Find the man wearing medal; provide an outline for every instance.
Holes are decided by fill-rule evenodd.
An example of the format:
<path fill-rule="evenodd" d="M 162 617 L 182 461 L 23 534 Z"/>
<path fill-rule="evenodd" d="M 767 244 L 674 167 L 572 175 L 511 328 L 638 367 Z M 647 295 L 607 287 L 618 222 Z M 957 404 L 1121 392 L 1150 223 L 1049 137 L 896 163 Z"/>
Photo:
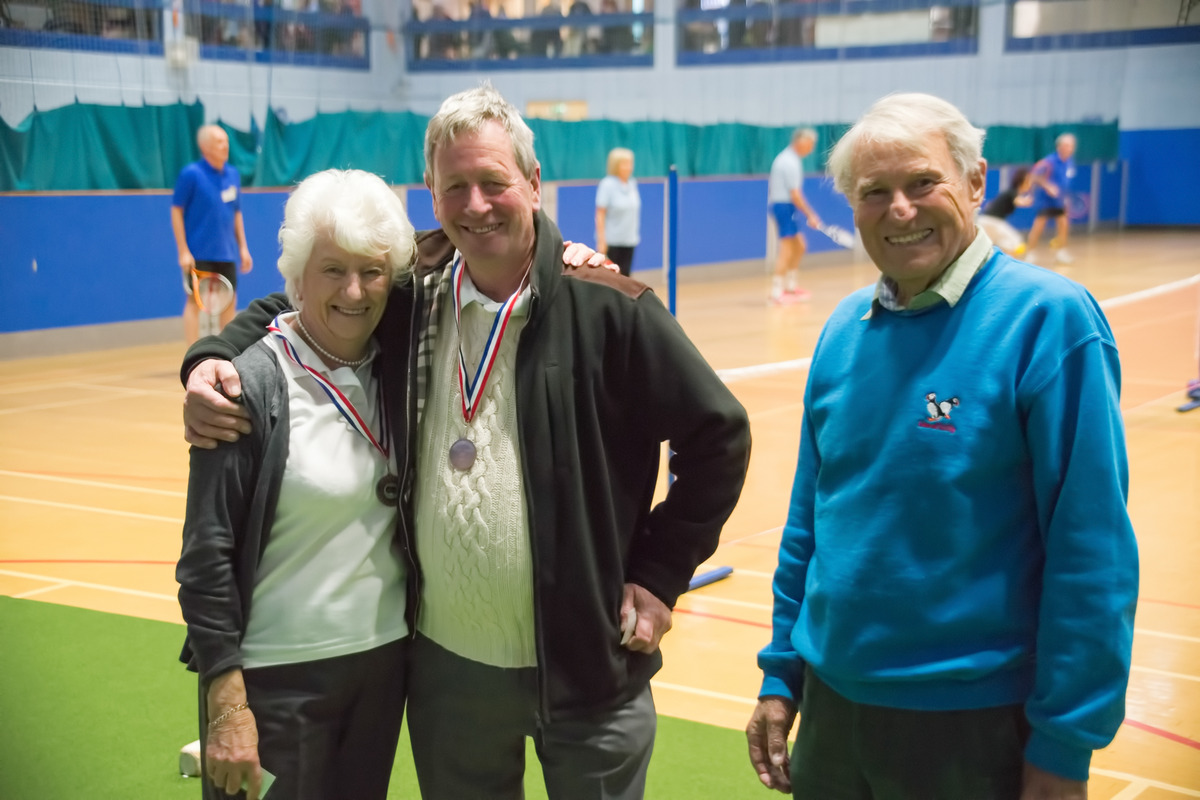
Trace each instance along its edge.
<path fill-rule="evenodd" d="M 414 283 L 394 292 L 379 333 L 389 391 L 405 385 L 408 401 L 394 419 L 401 468 L 401 539 L 413 557 L 409 609 L 416 628 L 408 661 L 408 725 L 423 798 L 521 798 L 526 736 L 534 739 L 550 798 L 642 798 L 657 721 L 648 681 L 663 663 L 658 644 L 671 625 L 671 609 L 699 564 L 713 552 L 743 483 L 751 443 L 747 415 L 652 292 L 636 281 L 596 268 L 563 273 L 564 246 L 557 228 L 540 210 L 540 171 L 528 125 L 494 89 L 487 85 L 450 97 L 428 125 L 425 144 L 426 176 L 441 229 L 420 234 Z M 228 365 L 209 361 L 191 375 L 185 417 L 193 443 L 236 437 L 237 407 L 214 397 L 205 384 L 237 385 Z M 190 350 L 184 375 L 204 357 L 228 357 L 249 336 L 245 313 L 224 334 Z M 663 502 L 651 507 L 662 441 L 671 441 L 673 482 Z"/>

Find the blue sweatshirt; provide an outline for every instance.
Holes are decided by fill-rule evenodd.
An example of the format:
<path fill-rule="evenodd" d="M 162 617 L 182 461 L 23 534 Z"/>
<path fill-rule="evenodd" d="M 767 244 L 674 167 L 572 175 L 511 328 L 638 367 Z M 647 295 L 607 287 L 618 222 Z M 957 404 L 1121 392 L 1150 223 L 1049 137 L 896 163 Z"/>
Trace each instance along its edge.
<path fill-rule="evenodd" d="M 1087 779 L 1092 751 L 1109 743 L 1123 719 L 1138 579 L 1137 547 L 1126 508 L 1127 464 L 1119 400 L 1120 367 L 1112 333 L 1097 303 L 1083 287 L 1054 273 L 1009 258 L 997 250 L 975 275 L 955 307 L 943 302 L 917 312 L 891 312 L 872 305 L 872 287 L 853 293 L 838 306 L 821 334 L 808 376 L 799 463 L 774 582 L 773 642 L 758 655 L 765 677 L 761 694 L 800 698 L 805 663 L 842 696 L 859 703 L 917 710 L 973 709 L 1023 702 L 1033 731 L 1025 755 L 1033 765 L 1074 780 Z"/>

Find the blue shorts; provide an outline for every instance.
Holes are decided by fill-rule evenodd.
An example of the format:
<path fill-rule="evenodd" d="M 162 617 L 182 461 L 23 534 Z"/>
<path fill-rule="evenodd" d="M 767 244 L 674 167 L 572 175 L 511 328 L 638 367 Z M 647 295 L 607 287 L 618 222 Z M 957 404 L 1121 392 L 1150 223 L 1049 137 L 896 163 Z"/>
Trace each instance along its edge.
<path fill-rule="evenodd" d="M 238 284 L 238 267 L 232 262 L 195 260 L 195 269 L 198 271 L 214 272 L 222 275 L 228 279 L 233 289 L 236 291 Z"/>
<path fill-rule="evenodd" d="M 796 208 L 791 202 L 771 204 L 770 208 L 776 223 L 779 238 L 796 237 L 800 231 L 795 216 Z"/>

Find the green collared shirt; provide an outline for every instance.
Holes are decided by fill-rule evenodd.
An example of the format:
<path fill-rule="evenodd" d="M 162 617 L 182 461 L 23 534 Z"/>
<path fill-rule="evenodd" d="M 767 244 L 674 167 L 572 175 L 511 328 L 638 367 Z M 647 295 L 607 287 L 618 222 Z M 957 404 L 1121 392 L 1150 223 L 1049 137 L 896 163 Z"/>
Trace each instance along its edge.
<path fill-rule="evenodd" d="M 944 301 L 952 307 L 960 300 L 973 277 L 992 254 L 993 243 L 982 229 L 977 228 L 977 235 L 967 249 L 938 278 L 932 285 L 917 295 L 906 306 L 897 300 L 898 288 L 894 280 L 883 274 L 878 280 L 873 301 L 866 314 L 860 319 L 869 319 L 878 307 L 893 311 L 917 312 Z"/>

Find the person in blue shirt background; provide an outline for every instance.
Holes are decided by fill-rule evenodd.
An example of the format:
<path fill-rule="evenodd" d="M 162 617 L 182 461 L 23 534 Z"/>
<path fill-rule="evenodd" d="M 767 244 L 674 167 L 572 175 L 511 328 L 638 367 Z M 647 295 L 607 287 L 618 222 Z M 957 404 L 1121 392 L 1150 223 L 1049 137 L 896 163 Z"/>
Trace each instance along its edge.
<path fill-rule="evenodd" d="M 1069 209 L 1067 203 L 1070 190 L 1070 183 L 1077 171 L 1073 157 L 1076 147 L 1076 137 L 1068 132 L 1057 136 L 1055 151 L 1038 162 L 1031 173 L 1034 184 L 1034 205 L 1036 216 L 1027 239 L 1027 250 L 1031 259 L 1035 258 L 1034 253 L 1048 219 L 1055 219 L 1056 235 L 1051 242 L 1057 263 L 1067 264 L 1072 263 L 1073 259 L 1066 247 L 1069 233 Z"/>
<path fill-rule="evenodd" d="M 779 304 L 810 299 L 812 293 L 798 285 L 799 266 L 807 250 L 807 243 L 797 221 L 797 213 L 803 213 L 810 228 L 820 228 L 821 220 L 803 195 L 803 159 L 812 153 L 817 141 L 817 134 L 812 128 L 798 128 L 792 133 L 789 145 L 777 155 L 773 161 L 768 178 L 768 197 L 770 213 L 775 222 L 778 236 L 778 248 L 770 298 L 772 303 Z"/>
<path fill-rule="evenodd" d="M 1110 742 L 1124 718 L 1138 582 L 1138 551 L 1127 509 L 1128 469 L 1119 399 L 1120 367 L 1112 332 L 1096 300 L 1077 282 L 1002 254 L 975 223 L 984 188 L 983 133 L 952 105 L 927 94 L 897 94 L 878 101 L 835 147 L 828 162 L 836 186 L 848 198 L 866 251 L 881 273 L 878 282 L 843 299 L 824 327 L 812 359 L 805 394 L 799 460 L 774 581 L 773 633 L 757 659 L 765 677 L 747 733 L 751 761 L 762 784 L 805 800 L 966 800 L 1085 800 L 1092 752 Z M 786 741 L 799 710 L 800 722 L 790 759 Z"/>
<path fill-rule="evenodd" d="M 177 178 L 172 202 L 171 219 L 184 285 L 189 286 L 193 269 L 223 274 L 235 289 L 238 283 L 235 262 L 239 264 L 241 273 L 251 272 L 253 261 L 247 246 L 240 200 L 240 173 L 228 162 L 229 146 L 228 135 L 219 125 L 205 125 L 197 132 L 197 142 L 202 158 L 185 166 Z M 183 311 L 185 338 L 189 345 L 198 339 L 199 317 L 197 304 L 189 298 Z M 220 327 L 224 327 L 236 314 L 236 296 L 220 317 Z"/>

